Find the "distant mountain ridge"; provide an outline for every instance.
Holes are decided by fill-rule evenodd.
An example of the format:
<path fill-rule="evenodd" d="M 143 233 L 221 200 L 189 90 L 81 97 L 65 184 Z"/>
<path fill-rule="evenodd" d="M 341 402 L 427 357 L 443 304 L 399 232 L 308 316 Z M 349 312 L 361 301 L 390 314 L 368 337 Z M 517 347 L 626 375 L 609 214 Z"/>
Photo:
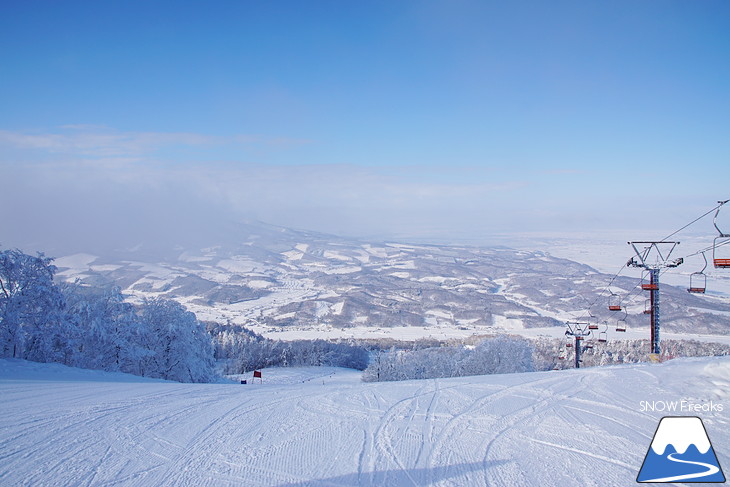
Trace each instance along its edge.
<path fill-rule="evenodd" d="M 587 316 L 589 304 L 592 321 L 612 323 L 617 317 L 606 309 L 604 291 L 611 277 L 588 266 L 537 251 L 462 246 L 369 242 L 253 222 L 234 226 L 217 244 L 201 248 L 147 246 L 143 244 L 103 255 L 79 254 L 58 258 L 59 278 L 103 285 L 117 285 L 135 299 L 160 296 L 179 300 L 201 319 L 252 326 L 260 332 L 297 328 L 301 329 L 384 328 L 400 326 L 451 327 L 484 331 L 506 331 L 531 327 L 562 326 L 565 321 Z M 662 286 L 664 330 L 727 333 L 730 306 L 722 302 L 690 295 L 680 288 Z M 643 313 L 643 298 L 629 304 L 628 326 L 646 326 L 647 317 Z M 613 288 L 627 294 L 637 287 L 638 279 L 620 277 L 613 282 Z"/>

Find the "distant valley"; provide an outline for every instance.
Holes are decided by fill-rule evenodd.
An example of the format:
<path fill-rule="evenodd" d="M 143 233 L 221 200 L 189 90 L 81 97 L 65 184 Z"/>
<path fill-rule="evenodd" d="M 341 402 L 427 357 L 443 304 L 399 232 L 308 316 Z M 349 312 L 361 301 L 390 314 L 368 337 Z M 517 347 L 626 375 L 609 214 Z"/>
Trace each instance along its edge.
<path fill-rule="evenodd" d="M 103 255 L 77 254 L 57 258 L 58 278 L 90 284 L 119 286 L 133 301 L 153 296 L 177 299 L 202 320 L 244 325 L 269 337 L 365 338 L 394 329 L 410 338 L 515 332 L 526 329 L 563 326 L 565 321 L 590 320 L 612 326 L 621 316 L 607 310 L 606 287 L 612 277 L 586 265 L 537 251 L 446 245 L 423 245 L 361 241 L 255 223 L 240 225 L 219 245 L 196 249 L 178 247 L 150 253 L 144 245 Z M 690 295 L 682 287 L 662 286 L 662 318 L 665 331 L 724 334 L 730 332 L 730 303 L 720 297 Z M 647 326 L 643 295 L 637 290 L 639 279 L 620 276 L 611 289 L 625 297 L 628 327 Z"/>

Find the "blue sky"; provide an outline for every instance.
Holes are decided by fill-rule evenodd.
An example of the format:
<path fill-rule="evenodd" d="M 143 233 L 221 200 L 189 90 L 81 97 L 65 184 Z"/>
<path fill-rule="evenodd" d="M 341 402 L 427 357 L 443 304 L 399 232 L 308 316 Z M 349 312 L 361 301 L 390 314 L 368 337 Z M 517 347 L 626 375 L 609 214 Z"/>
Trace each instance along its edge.
<path fill-rule="evenodd" d="M 5 241 L 21 241 L 30 221 L 46 221 L 48 205 L 54 206 L 56 230 L 126 214 L 133 199 L 138 213 L 154 204 L 167 219 L 192 204 L 204 218 L 256 218 L 278 224 L 351 235 L 480 239 L 499 232 L 656 231 L 663 236 L 730 195 L 730 4 L 726 1 L 408 1 L 18 2 L 0 1 L 0 161 L 11 197 L 34 200 L 33 206 L 18 210 Z M 92 200 L 100 214 L 85 214 Z"/>

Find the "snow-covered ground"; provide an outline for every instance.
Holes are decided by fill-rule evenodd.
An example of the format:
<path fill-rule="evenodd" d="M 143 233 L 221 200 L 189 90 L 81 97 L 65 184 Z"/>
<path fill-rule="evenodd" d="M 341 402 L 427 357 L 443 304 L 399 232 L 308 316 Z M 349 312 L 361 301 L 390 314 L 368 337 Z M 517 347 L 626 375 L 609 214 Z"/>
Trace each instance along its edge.
<path fill-rule="evenodd" d="M 116 283 L 135 304 L 146 298 L 164 297 L 177 300 L 201 320 L 242 325 L 266 337 L 283 340 L 310 339 L 391 338 L 404 340 L 461 338 L 476 335 L 512 333 L 534 336 L 537 328 L 555 327 L 546 333 L 562 335 L 565 321 L 605 321 L 613 328 L 618 317 L 607 310 L 610 292 L 622 299 L 630 332 L 613 338 L 647 338 L 648 315 L 643 314 L 648 296 L 639 289 L 641 270 L 625 266 L 634 253 L 624 233 L 556 235 L 510 234 L 503 243 L 512 248 L 421 245 L 397 243 L 371 243 L 260 225 L 247 225 L 240 236 L 222 247 L 171 251 L 166 259 L 142 251 L 121 255 L 96 256 L 84 253 L 57 258 L 60 279 L 74 281 L 78 278 L 90 285 Z M 662 274 L 662 331 L 673 331 L 676 338 L 698 339 L 694 334 L 716 334 L 716 341 L 729 341 L 727 322 L 730 311 L 730 273 L 707 266 L 707 293 L 700 295 L 687 294 L 691 273 L 699 271 L 705 263 L 696 252 L 711 243 L 707 236 L 682 235 L 673 257 L 687 256 L 685 263 Z"/>
<path fill-rule="evenodd" d="M 534 373 L 386 383 L 361 383 L 358 372 L 342 369 L 293 369 L 263 370 L 263 384 L 181 384 L 11 360 L 0 360 L 0 485 L 279 486 L 455 486 L 498 485 L 624 486 L 633 484 L 660 418 L 666 415 L 696 415 L 702 418 L 721 465 L 730 465 L 730 358 L 679 359 L 664 363 Z M 661 404 L 683 400 L 699 407 L 701 411 L 646 411 L 644 400 Z"/>

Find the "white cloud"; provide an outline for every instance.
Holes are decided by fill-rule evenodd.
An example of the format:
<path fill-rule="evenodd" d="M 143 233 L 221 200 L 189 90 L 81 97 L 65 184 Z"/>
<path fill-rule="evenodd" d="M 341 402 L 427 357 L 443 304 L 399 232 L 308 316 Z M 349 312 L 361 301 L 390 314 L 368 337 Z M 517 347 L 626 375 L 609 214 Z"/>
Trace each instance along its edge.
<path fill-rule="evenodd" d="M 287 147 L 310 143 L 307 139 L 290 138 L 278 136 L 246 135 L 220 136 L 182 132 L 127 132 L 119 131 L 102 126 L 86 125 L 63 125 L 58 131 L 38 133 L 0 130 L 0 148 L 4 146 L 19 149 L 43 151 L 49 153 L 91 158 L 100 157 L 132 157 L 152 154 L 161 149 L 197 146 L 250 145 L 263 145 L 277 147 Z"/>
<path fill-rule="evenodd" d="M 483 168 L 405 165 L 381 167 L 340 164 L 296 164 L 297 151 L 288 152 L 293 164 L 260 164 L 218 161 L 201 151 L 199 159 L 176 160 L 176 154 L 193 147 L 205 149 L 230 144 L 287 147 L 308 142 L 294 138 L 237 135 L 229 137 L 184 133 L 122 132 L 103 127 L 67 126 L 54 133 L 27 133 L 0 131 L 0 158 L 7 201 L 29 202 L 15 207 L 11 222 L 3 222 L 4 244 L 66 239 L 80 243 L 97 237 L 131 241 L 170 235 L 180 239 L 215 231 L 215 227 L 235 219 L 252 218 L 281 225 L 347 235 L 477 241 L 494 233 L 587 230 L 626 224 L 625 214 L 643 226 L 656 210 L 640 207 L 638 199 L 616 198 L 611 188 L 587 184 L 596 178 L 584 172 L 490 166 Z M 28 164 L 14 163 L 10 148 L 25 153 Z"/>
<path fill-rule="evenodd" d="M 38 134 L 7 131 L 0 131 L 0 145 L 12 146 L 21 149 L 33 149 L 46 151 L 51 153 L 101 157 L 138 155 L 149 153 L 164 146 L 199 145 L 218 143 L 218 138 L 190 133 L 119 132 L 108 130 L 104 131 L 97 129 L 89 131 L 87 126 L 83 131 L 74 130 L 66 133 L 42 133 Z"/>

